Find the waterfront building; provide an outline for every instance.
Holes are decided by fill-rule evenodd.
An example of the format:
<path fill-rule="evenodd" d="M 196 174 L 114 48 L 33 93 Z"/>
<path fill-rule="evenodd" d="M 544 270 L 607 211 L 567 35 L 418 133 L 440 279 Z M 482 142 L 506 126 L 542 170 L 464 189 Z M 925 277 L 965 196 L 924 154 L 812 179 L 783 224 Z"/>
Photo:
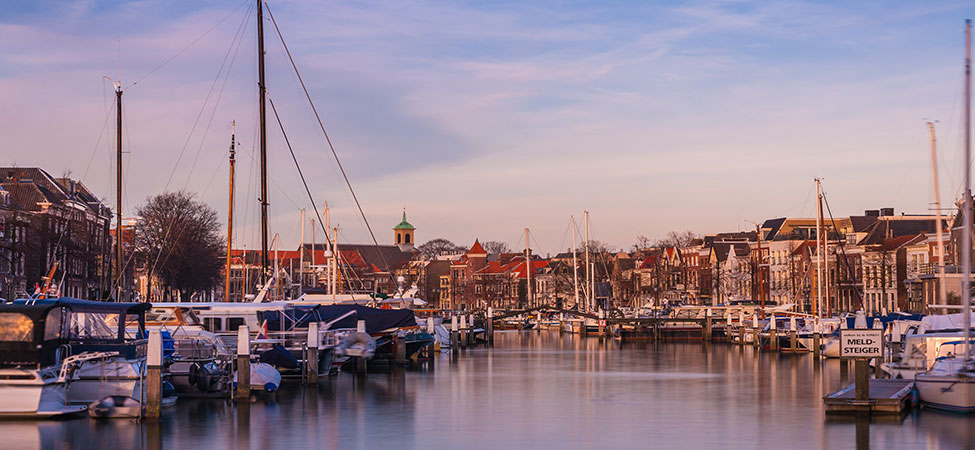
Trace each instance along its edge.
<path fill-rule="evenodd" d="M 58 268 L 51 283 L 63 295 L 91 299 L 107 298 L 112 288 L 112 238 L 109 232 L 113 213 L 80 181 L 65 177 L 57 178 L 38 167 L 0 167 L 0 297 L 23 297 L 34 292 L 35 286 L 43 285 L 50 268 L 57 262 Z"/>

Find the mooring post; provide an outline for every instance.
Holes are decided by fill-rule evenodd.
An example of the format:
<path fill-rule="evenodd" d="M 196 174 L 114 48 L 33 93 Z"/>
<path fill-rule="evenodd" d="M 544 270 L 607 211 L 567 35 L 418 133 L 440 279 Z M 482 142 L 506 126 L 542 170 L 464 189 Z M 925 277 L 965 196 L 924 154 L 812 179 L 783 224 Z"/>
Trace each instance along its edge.
<path fill-rule="evenodd" d="M 855 360 L 855 398 L 859 401 L 864 401 L 869 400 L 869 360 L 867 359 L 859 358 Z"/>
<path fill-rule="evenodd" d="M 319 367 L 319 344 L 320 340 L 319 333 L 318 322 L 311 322 L 308 324 L 307 337 L 307 350 L 308 348 L 306 363 L 306 380 L 308 384 L 314 385 L 318 383 Z"/>
<path fill-rule="evenodd" d="M 467 347 L 468 343 L 468 337 L 469 333 L 466 328 L 468 328 L 466 315 L 460 315 L 460 326 L 459 324 L 460 331 L 460 347 Z"/>
<path fill-rule="evenodd" d="M 776 324 L 776 318 L 774 314 L 770 315 L 769 336 L 770 341 L 769 346 L 770 351 L 778 351 L 778 342 Z"/>
<path fill-rule="evenodd" d="M 494 340 L 494 312 L 492 307 L 487 307 L 486 326 L 486 331 L 488 344 L 493 344 Z"/>
<path fill-rule="evenodd" d="M 236 401 L 245 403 L 249 402 L 250 398 L 251 385 L 250 380 L 250 335 L 247 325 L 240 325 L 238 329 L 237 350 L 237 374 Z"/>
<path fill-rule="evenodd" d="M 600 338 L 604 336 L 604 313 L 602 309 L 599 309 L 597 317 L 598 317 L 597 322 L 597 334 Z"/>
<path fill-rule="evenodd" d="M 849 380 L 849 367 L 847 359 L 840 359 L 840 374 L 841 384 L 846 384 Z"/>
<path fill-rule="evenodd" d="M 759 320 L 757 315 L 753 315 L 753 327 L 751 331 L 751 337 L 752 343 L 756 348 L 760 348 L 760 339 Z"/>
<path fill-rule="evenodd" d="M 162 388 L 161 382 L 162 368 L 162 338 L 159 330 L 152 330 L 149 332 L 147 353 L 147 375 L 145 387 L 145 395 L 146 401 L 145 416 L 148 421 L 157 421 L 160 415 Z"/>
<path fill-rule="evenodd" d="M 653 320 L 652 324 L 653 328 L 654 340 L 655 342 L 659 342 L 661 338 L 661 335 L 659 327 L 659 320 Z"/>
<path fill-rule="evenodd" d="M 405 336 L 401 336 L 397 332 L 394 336 L 395 362 L 399 364 L 403 364 L 407 363 L 406 354 L 406 343 Z"/>
<path fill-rule="evenodd" d="M 789 324 L 790 330 L 790 342 L 791 350 L 794 354 L 798 352 L 798 327 L 797 322 L 795 316 L 791 316 Z"/>
<path fill-rule="evenodd" d="M 468 346 L 472 346 L 476 345 L 476 342 L 475 327 L 476 329 L 474 315 L 472 314 L 468 316 L 468 334 L 467 336 Z"/>
<path fill-rule="evenodd" d="M 364 376 L 367 372 L 367 361 L 364 355 L 356 358 L 356 374 Z M 357 320 L 357 333 L 367 333 L 367 329 L 365 320 Z"/>
<path fill-rule="evenodd" d="M 459 351 L 459 329 L 458 320 L 456 316 L 451 316 L 451 327 L 450 340 L 451 352 L 455 357 Z"/>
<path fill-rule="evenodd" d="M 705 343 L 709 343 L 712 339 L 712 332 L 711 309 L 707 307 L 704 312 L 703 334 L 702 338 Z"/>
<path fill-rule="evenodd" d="M 430 368 L 432 369 L 435 363 L 436 347 L 437 341 L 435 325 L 435 320 L 432 314 L 427 320 L 426 329 L 427 329 L 427 333 L 433 336 L 433 341 L 426 347 L 426 351 Z"/>
<path fill-rule="evenodd" d="M 817 363 L 819 361 L 821 354 L 821 335 L 818 329 L 816 329 L 813 334 L 813 349 L 814 363 Z"/>

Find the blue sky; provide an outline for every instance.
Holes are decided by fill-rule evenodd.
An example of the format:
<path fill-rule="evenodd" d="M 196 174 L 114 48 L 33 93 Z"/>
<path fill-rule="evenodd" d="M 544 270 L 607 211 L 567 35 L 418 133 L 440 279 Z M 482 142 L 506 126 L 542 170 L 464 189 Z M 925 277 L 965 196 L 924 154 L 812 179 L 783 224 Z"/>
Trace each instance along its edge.
<path fill-rule="evenodd" d="M 595 238 L 627 248 L 638 234 L 658 238 L 673 229 L 710 233 L 750 227 L 749 222 L 783 215 L 812 216 L 812 178 L 822 176 L 834 214 L 847 215 L 886 206 L 909 212 L 925 212 L 932 198 L 925 118 L 938 119 L 943 203 L 959 194 L 961 175 L 963 22 L 975 9 L 966 2 L 624 2 L 354 2 L 270 0 L 271 7 L 381 242 L 388 239 L 404 205 L 421 241 L 440 236 L 468 245 L 475 237 L 518 245 L 524 227 L 532 227 L 540 251 L 553 253 L 569 245 L 565 232 L 569 216 L 591 210 Z M 164 189 L 189 189 L 225 215 L 226 156 L 231 120 L 236 119 L 243 148 L 238 169 L 238 242 L 255 244 L 256 179 L 249 154 L 254 144 L 256 111 L 254 18 L 248 1 L 101 1 L 23 2 L 0 4 L 0 89 L 4 163 L 41 166 L 58 175 L 69 170 L 114 205 L 112 118 L 99 141 L 113 96 L 107 76 L 129 86 L 125 94 L 127 210 Z M 367 238 L 271 26 L 266 24 L 268 86 L 317 199 L 329 201 L 346 240 L 362 242 Z M 298 241 L 298 208 L 309 206 L 280 134 L 271 118 L 269 137 L 272 227 L 288 248 Z"/>

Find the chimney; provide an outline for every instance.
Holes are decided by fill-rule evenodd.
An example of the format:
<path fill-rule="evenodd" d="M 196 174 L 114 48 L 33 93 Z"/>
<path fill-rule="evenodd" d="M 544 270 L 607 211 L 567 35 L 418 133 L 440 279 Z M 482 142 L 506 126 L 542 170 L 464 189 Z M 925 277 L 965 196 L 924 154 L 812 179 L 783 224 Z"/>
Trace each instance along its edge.
<path fill-rule="evenodd" d="M 880 213 L 881 216 L 887 217 L 894 216 L 894 208 L 893 208 L 887 207 L 889 208 L 881 208 Z"/>
<path fill-rule="evenodd" d="M 877 217 L 880 215 L 880 211 L 878 210 L 865 210 L 865 216 L 870 217 Z"/>

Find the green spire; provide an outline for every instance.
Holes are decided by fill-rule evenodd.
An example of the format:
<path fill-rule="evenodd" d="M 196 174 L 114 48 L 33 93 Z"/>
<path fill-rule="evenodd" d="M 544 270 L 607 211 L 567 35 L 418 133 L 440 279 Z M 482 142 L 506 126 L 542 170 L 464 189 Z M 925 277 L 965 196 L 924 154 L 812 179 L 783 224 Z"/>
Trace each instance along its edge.
<path fill-rule="evenodd" d="M 401 222 L 392 229 L 397 230 L 413 230 L 416 228 L 407 221 L 405 207 L 404 209 Z"/>

